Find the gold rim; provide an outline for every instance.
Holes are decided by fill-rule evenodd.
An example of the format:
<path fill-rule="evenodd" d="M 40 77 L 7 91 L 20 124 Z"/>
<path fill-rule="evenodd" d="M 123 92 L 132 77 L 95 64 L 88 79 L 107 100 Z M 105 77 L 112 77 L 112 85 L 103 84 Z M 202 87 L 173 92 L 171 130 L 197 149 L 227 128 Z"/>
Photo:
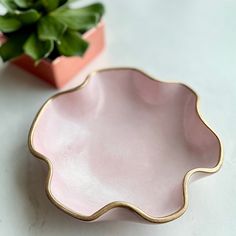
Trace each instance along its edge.
<path fill-rule="evenodd" d="M 196 103 L 195 107 L 197 114 L 199 118 L 205 126 L 217 139 L 219 143 L 220 150 L 218 160 L 218 162 L 215 167 L 211 168 L 196 168 L 189 171 L 185 174 L 182 184 L 183 188 L 183 204 L 181 208 L 175 212 L 169 215 L 161 217 L 154 217 L 146 213 L 139 208 L 128 202 L 118 201 L 112 202 L 106 205 L 91 215 L 87 216 L 73 211 L 65 206 L 54 197 L 50 189 L 52 177 L 53 168 L 52 164 L 48 158 L 40 153 L 36 151 L 33 145 L 33 141 L 34 131 L 40 116 L 44 111 L 47 105 L 54 99 L 59 96 L 79 90 L 86 86 L 89 80 L 96 74 L 102 72 L 116 70 L 128 70 L 135 71 L 142 74 L 149 79 L 159 82 L 170 83 L 175 83 L 177 82 L 166 82 L 154 79 L 148 75 L 144 72 L 138 69 L 125 67 L 123 68 L 111 68 L 98 70 L 93 72 L 88 75 L 82 84 L 70 90 L 61 92 L 53 96 L 46 101 L 38 112 L 32 124 L 29 132 L 28 143 L 29 149 L 34 156 L 46 162 L 48 166 L 49 170 L 46 182 L 46 192 L 48 197 L 51 201 L 54 204 L 60 209 L 72 216 L 78 219 L 85 221 L 92 221 L 97 219 L 104 214 L 110 210 L 118 207 L 130 209 L 146 220 L 153 223 L 163 223 L 171 221 L 181 216 L 187 210 L 189 200 L 188 191 L 189 182 L 190 178 L 193 174 L 198 172 L 203 173 L 214 173 L 218 171 L 222 165 L 223 161 L 223 147 L 222 143 L 219 138 L 216 134 L 203 119 L 199 111 L 199 97 L 195 91 L 186 85 L 181 83 L 177 83 L 187 88 L 196 96 Z"/>

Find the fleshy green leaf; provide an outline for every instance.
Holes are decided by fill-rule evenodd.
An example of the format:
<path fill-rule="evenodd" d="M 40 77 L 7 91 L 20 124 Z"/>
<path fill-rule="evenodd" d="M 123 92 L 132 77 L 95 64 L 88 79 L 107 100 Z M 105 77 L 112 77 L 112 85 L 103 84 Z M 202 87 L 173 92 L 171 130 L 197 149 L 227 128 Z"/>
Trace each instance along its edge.
<path fill-rule="evenodd" d="M 13 32 L 19 29 L 22 25 L 23 24 L 30 24 L 36 22 L 40 17 L 40 15 L 36 10 L 32 9 L 31 10 L 20 12 L 22 11 L 15 11 L 15 14 L 11 13 L 7 13 L 6 15 L 2 16 L 0 16 L 0 31 L 4 32 L 5 33 Z"/>
<path fill-rule="evenodd" d="M 49 40 L 45 41 L 43 41 L 39 40 L 36 34 L 34 33 L 30 35 L 30 36 L 25 43 L 23 47 L 25 54 L 26 54 L 33 58 L 36 62 L 36 63 L 41 59 L 49 56 L 53 49 L 53 42 Z"/>
<path fill-rule="evenodd" d="M 49 12 L 55 9 L 59 6 L 60 2 L 60 0 L 41 0 L 43 5 L 45 9 Z"/>
<path fill-rule="evenodd" d="M 59 0 L 59 6 L 61 6 L 65 4 L 71 2 L 68 0 Z"/>
<path fill-rule="evenodd" d="M 81 37 L 76 31 L 67 30 L 63 35 L 60 40 L 61 40 L 61 44 L 57 44 L 57 48 L 60 53 L 61 54 L 65 56 L 83 56 L 87 49 L 89 45 L 88 46 L 88 42 L 87 42 L 83 39 Z"/>
<path fill-rule="evenodd" d="M 68 28 L 75 30 L 87 30 L 93 27 L 98 23 L 99 17 L 97 14 L 79 14 L 77 9 L 62 8 L 62 9 L 56 11 L 51 13 L 51 17 L 52 16 L 59 21 L 62 22 L 67 25 Z"/>
<path fill-rule="evenodd" d="M 12 32 L 18 30 L 21 26 L 22 25 L 20 21 L 19 20 L 14 17 L 16 16 L 12 16 L 8 14 L 7 14 L 3 16 L 0 16 L 0 31 L 5 32 L 3 33 L 7 33 Z"/>
<path fill-rule="evenodd" d="M 7 40 L 0 48 L 0 55 L 2 59 L 4 62 L 19 56 L 23 53 L 23 46 L 26 40 L 29 35 L 25 33 L 19 33 L 19 32 L 14 34 L 9 38 Z"/>
<path fill-rule="evenodd" d="M 75 30 L 79 30 L 86 31 L 95 26 L 100 20 L 105 11 L 104 8 L 103 4 L 99 3 L 95 3 L 88 6 L 76 9 L 71 9 L 67 7 L 58 8 L 58 9 L 52 12 L 51 11 L 51 15 L 55 17 L 58 21 L 64 22 L 68 27 L 69 28 Z"/>
<path fill-rule="evenodd" d="M 78 14 L 98 14 L 99 16 L 100 17 L 104 15 L 105 11 L 104 5 L 101 3 L 95 3 L 93 4 L 92 4 L 88 6 L 77 9 L 76 10 Z"/>
<path fill-rule="evenodd" d="M 16 15 L 19 20 L 24 24 L 31 24 L 36 22 L 41 16 L 41 14 L 37 11 L 35 9 L 31 9 L 26 11 L 21 12 L 17 12 Z"/>
<path fill-rule="evenodd" d="M 17 9 L 17 5 L 16 5 L 14 0 L 0 0 L 0 4 L 1 2 L 2 4 L 7 10 L 12 11 Z"/>
<path fill-rule="evenodd" d="M 14 0 L 17 6 L 21 8 L 27 8 L 32 6 L 33 1 L 31 0 Z"/>
<path fill-rule="evenodd" d="M 59 42 L 61 40 L 59 40 L 62 35 L 65 31 L 66 29 L 66 25 L 58 21 L 54 18 L 53 17 L 48 15 L 48 16 L 41 18 L 38 24 L 38 35 L 41 41 L 42 40 L 54 40 Z"/>

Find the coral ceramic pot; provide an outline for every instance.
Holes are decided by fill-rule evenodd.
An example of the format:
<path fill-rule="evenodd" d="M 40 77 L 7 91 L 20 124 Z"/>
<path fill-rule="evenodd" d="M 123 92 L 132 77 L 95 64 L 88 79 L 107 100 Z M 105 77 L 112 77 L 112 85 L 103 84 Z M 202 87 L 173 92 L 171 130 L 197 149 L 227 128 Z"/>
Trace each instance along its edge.
<path fill-rule="evenodd" d="M 40 62 L 36 67 L 32 58 L 26 55 L 21 56 L 12 61 L 12 63 L 29 72 L 35 75 L 41 79 L 48 82 L 53 85 L 57 88 L 61 88 L 79 72 L 101 52 L 104 47 L 104 23 L 100 22 L 97 27 L 94 28 L 85 33 L 83 38 L 89 42 L 89 47 L 87 51 L 83 57 L 66 57 L 62 56 L 55 59 L 56 60 L 50 61 L 45 59 Z"/>

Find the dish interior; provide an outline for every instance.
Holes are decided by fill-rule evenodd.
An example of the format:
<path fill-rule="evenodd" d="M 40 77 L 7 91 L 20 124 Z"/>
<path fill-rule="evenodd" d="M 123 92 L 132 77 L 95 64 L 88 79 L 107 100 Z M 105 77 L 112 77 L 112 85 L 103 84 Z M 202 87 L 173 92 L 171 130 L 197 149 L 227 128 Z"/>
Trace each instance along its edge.
<path fill-rule="evenodd" d="M 117 71 L 105 71 L 94 74 L 82 89 L 59 96 L 53 99 L 46 105 L 38 118 L 33 135 L 33 145 L 35 150 L 49 159 L 52 165 L 52 175 L 50 190 L 53 197 L 65 207 L 76 213 L 84 215 L 90 215 L 109 203 L 116 201 L 122 201 L 130 203 L 152 216 L 164 216 L 174 213 L 183 206 L 183 188 L 182 183 L 185 175 L 189 170 L 200 167 L 210 168 L 215 166 L 219 160 L 220 152 L 219 142 L 215 135 L 206 127 L 197 114 L 195 93 L 185 86 L 177 83 L 167 83 L 151 80 L 138 71 L 128 69 Z"/>

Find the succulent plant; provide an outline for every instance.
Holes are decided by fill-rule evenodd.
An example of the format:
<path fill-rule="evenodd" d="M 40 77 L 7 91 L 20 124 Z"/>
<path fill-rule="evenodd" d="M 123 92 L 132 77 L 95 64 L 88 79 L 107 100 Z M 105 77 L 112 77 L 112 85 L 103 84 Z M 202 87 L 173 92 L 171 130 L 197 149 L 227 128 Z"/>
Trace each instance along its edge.
<path fill-rule="evenodd" d="M 87 42 L 83 39 L 82 34 L 98 24 L 104 12 L 104 6 L 100 3 L 96 3 L 80 8 L 71 8 L 69 4 L 71 0 L 0 0 L 0 2 L 6 9 L 6 14 L 0 16 L 0 31 L 3 33 L 7 40 L 0 46 L 0 56 L 4 62 L 19 56 L 25 54 L 34 59 L 36 63 L 40 61 L 43 58 L 53 59 L 61 55 L 68 56 L 83 56 L 89 46 Z"/>

